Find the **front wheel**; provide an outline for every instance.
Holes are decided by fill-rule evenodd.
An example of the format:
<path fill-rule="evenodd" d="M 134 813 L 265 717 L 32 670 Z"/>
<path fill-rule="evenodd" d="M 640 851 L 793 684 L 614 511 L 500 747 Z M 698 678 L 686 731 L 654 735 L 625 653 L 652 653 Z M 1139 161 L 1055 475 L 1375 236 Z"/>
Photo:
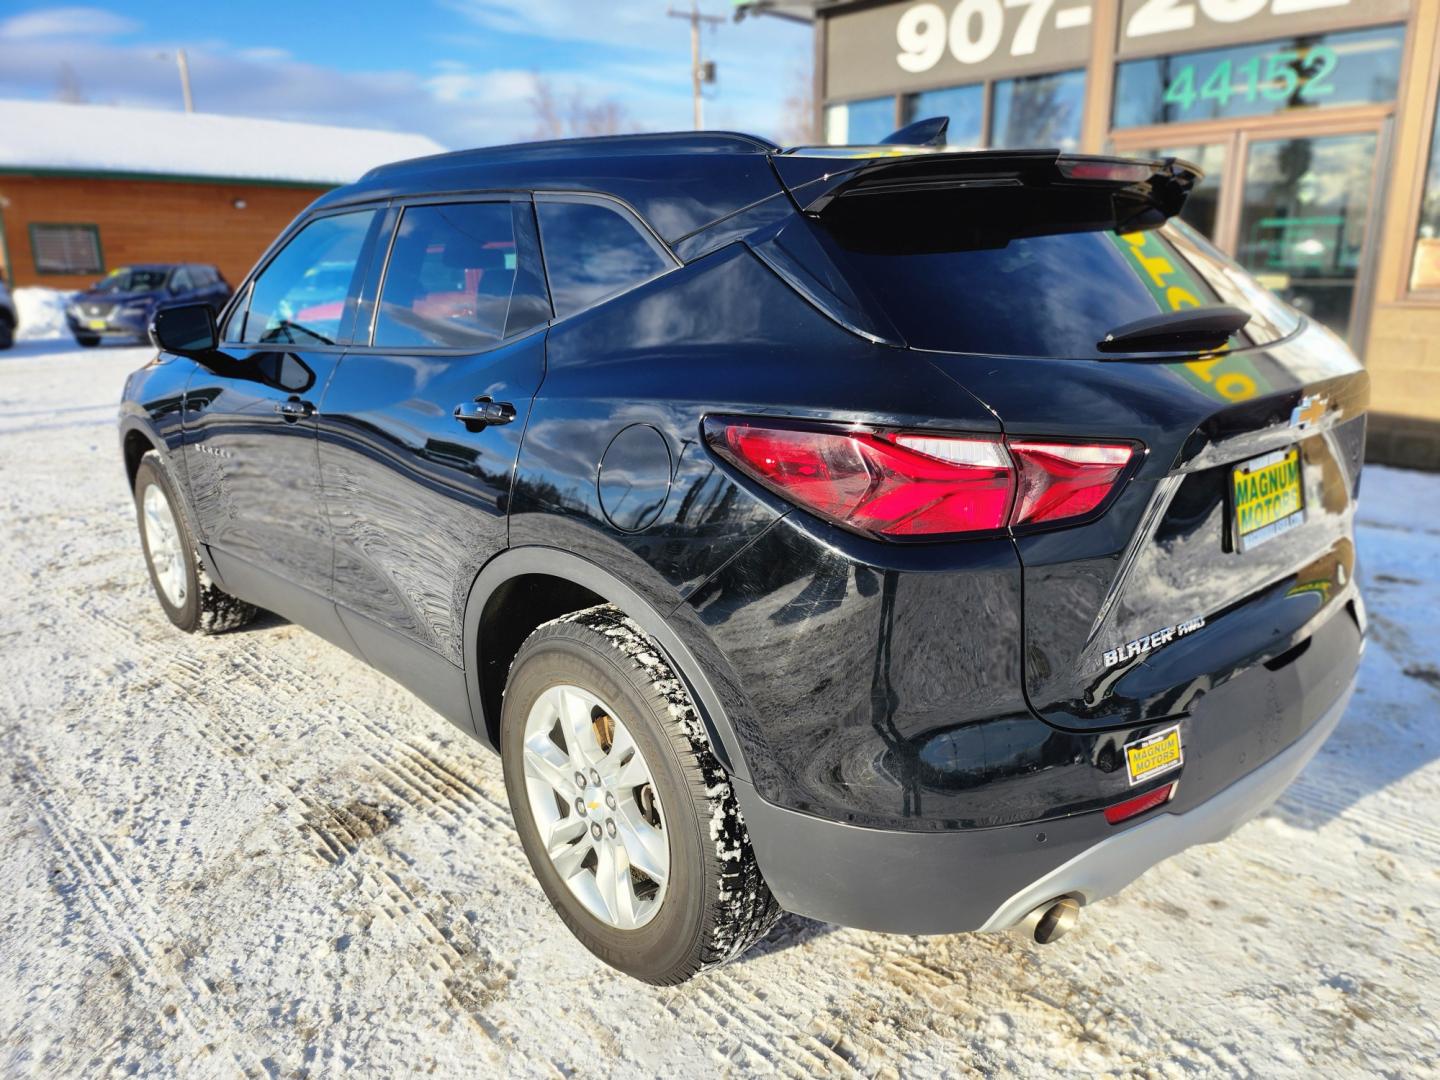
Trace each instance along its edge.
<path fill-rule="evenodd" d="M 212 634 L 242 626 L 255 618 L 257 608 L 228 594 L 211 581 L 203 567 L 181 511 L 174 487 L 156 452 L 150 451 L 143 456 L 136 474 L 134 493 L 141 544 L 152 585 L 167 616 L 176 627 L 189 633 Z"/>
<path fill-rule="evenodd" d="M 523 644 L 512 666 L 503 701 L 501 743 L 507 792 L 523 846 L 544 891 L 566 925 L 587 949 L 615 968 L 651 984 L 675 984 L 740 954 L 768 930 L 780 913 L 760 873 L 729 781 L 715 757 L 685 688 L 643 631 L 614 607 L 605 605 L 562 617 L 537 629 Z"/>
<path fill-rule="evenodd" d="M 93 336 L 89 336 L 75 335 L 75 339 L 78 345 L 87 348 L 98 346 L 100 338 Z"/>

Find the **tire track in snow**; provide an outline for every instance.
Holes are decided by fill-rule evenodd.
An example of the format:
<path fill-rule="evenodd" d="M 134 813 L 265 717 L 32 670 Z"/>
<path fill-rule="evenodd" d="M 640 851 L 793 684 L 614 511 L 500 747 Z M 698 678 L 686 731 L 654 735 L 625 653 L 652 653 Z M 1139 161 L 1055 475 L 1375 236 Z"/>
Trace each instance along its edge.
<path fill-rule="evenodd" d="M 158 1003 L 160 1016 L 169 1015 L 195 1044 L 195 1055 L 202 1057 L 213 1049 L 231 1058 L 241 1073 L 249 1078 L 268 1075 L 261 1058 L 229 1012 L 202 981 L 188 976 L 163 959 L 161 953 L 185 954 L 160 928 L 166 925 L 129 878 L 114 851 L 106 843 L 73 824 L 49 794 L 60 790 L 36 757 L 18 753 L 13 756 L 15 783 L 29 790 L 31 809 L 43 831 L 66 857 L 66 866 L 80 877 L 77 890 L 101 928 L 146 987 L 146 997 Z M 156 930 L 153 944 L 135 930 L 140 925 Z M 223 1030 L 215 1031 L 210 1017 L 223 1017 L 228 1022 Z M 112 893 L 120 896 L 124 911 L 111 898 Z"/>

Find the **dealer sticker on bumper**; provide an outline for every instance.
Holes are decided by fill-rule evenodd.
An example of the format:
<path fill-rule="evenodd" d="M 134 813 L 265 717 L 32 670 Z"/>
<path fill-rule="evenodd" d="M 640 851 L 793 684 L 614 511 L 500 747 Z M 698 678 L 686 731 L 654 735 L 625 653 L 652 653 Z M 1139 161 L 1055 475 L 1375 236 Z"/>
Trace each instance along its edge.
<path fill-rule="evenodd" d="M 1129 782 L 1132 786 L 1181 766 L 1183 762 L 1183 755 L 1179 725 L 1176 725 L 1125 745 L 1124 749 Z"/>

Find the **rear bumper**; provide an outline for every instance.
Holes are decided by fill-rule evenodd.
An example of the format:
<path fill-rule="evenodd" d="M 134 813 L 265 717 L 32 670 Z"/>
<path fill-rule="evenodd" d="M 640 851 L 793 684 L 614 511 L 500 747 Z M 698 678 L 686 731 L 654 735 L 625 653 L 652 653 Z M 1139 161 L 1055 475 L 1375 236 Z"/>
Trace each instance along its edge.
<path fill-rule="evenodd" d="M 1155 864 L 1194 845 L 1219 841 L 1272 803 L 1303 769 L 1338 723 L 1353 693 L 1353 678 L 1295 742 L 1210 797 L 1179 812 L 1166 812 L 1122 829 L 1109 826 L 1097 812 L 1033 824 L 938 833 L 920 833 L 861 828 L 816 818 L 768 804 L 745 782 L 734 783 L 763 874 L 783 908 L 824 921 L 876 931 L 923 934 L 1005 929 L 1015 925 L 1034 907 L 1058 896 L 1071 894 L 1087 904 L 1116 893 Z"/>

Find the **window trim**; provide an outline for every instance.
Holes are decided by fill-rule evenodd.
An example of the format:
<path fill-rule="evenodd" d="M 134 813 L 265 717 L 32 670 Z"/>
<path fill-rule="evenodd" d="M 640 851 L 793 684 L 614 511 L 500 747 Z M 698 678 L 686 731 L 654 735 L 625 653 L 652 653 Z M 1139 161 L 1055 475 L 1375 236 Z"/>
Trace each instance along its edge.
<path fill-rule="evenodd" d="M 552 312 L 551 326 L 587 312 L 622 295 L 648 284 L 681 268 L 685 265 L 642 216 L 623 200 L 615 196 L 590 192 L 537 191 L 534 197 L 536 205 L 536 223 L 546 287 L 550 297 Z M 539 204 L 548 203 L 601 205 L 618 212 L 628 218 L 659 256 L 670 265 L 647 277 L 630 283 L 617 290 L 599 297 L 587 304 L 560 316 L 554 304 L 554 290 L 551 284 L 548 260 L 545 256 L 543 230 L 539 220 Z"/>
<path fill-rule="evenodd" d="M 92 274 L 104 274 L 106 265 L 98 224 L 79 222 L 29 222 L 27 228 L 34 270 L 37 275 L 52 276 L 86 276 Z M 36 240 L 36 230 L 45 228 L 76 229 L 89 231 L 93 237 L 99 266 L 97 270 L 43 270 L 40 265 L 38 246 Z"/>
<path fill-rule="evenodd" d="M 1415 260 L 1419 250 L 1420 231 L 1427 185 L 1432 169 L 1440 169 L 1440 153 L 1436 152 L 1437 127 L 1440 123 L 1440 63 L 1432 61 L 1426 79 L 1424 106 L 1418 157 L 1423 163 L 1414 194 L 1408 201 L 1405 231 L 1402 235 L 1405 253 L 1398 290 L 1398 302 L 1417 306 L 1434 307 L 1440 300 L 1440 285 L 1417 288 L 1413 285 Z M 1408 77 L 1409 71 L 1402 71 L 1402 78 Z M 1386 197 L 1390 194 L 1387 184 Z"/>

